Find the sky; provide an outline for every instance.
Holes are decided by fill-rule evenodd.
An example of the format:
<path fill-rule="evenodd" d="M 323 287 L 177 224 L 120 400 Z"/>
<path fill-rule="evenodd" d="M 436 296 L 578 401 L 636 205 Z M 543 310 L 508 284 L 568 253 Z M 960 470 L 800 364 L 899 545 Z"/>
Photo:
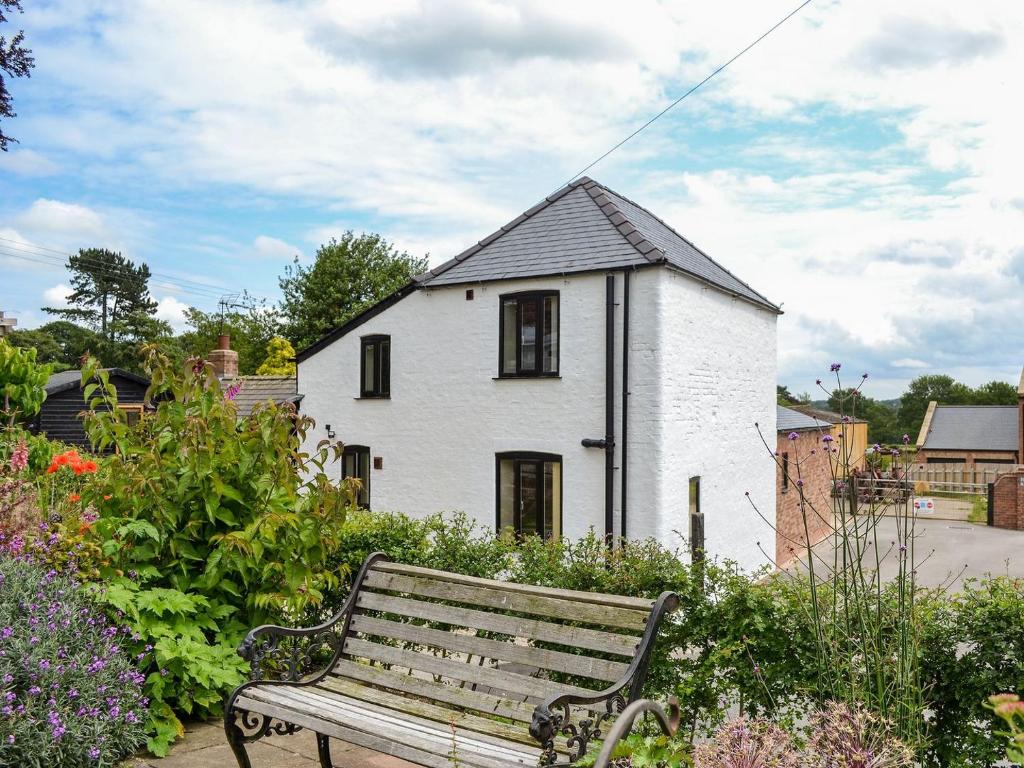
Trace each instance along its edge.
<path fill-rule="evenodd" d="M 309 263 L 319 244 L 347 230 L 380 232 L 399 247 L 440 263 L 531 207 L 794 9 L 800 0 L 720 0 L 714 3 L 489 1 L 221 0 L 24 0 L 25 12 L 5 27 L 22 28 L 38 62 L 30 79 L 10 82 L 18 116 L 2 127 L 21 142 L 0 157 L 0 306 L 27 328 L 48 321 L 40 307 L 62 303 L 69 279 L 58 260 L 81 247 L 108 247 L 150 265 L 160 317 L 181 329 L 186 306 L 214 310 L 219 296 L 244 290 L 271 303 L 279 299 L 277 278 L 295 257 Z M 915 375 L 946 372 L 972 385 L 995 379 L 1017 382 L 1024 354 L 1024 3 L 940 0 L 817 0 L 619 151 L 587 174 L 650 209 L 786 311 L 779 319 L 779 381 L 795 392 L 808 391 L 835 360 L 855 379 L 869 371 L 868 395 L 894 398 Z"/>

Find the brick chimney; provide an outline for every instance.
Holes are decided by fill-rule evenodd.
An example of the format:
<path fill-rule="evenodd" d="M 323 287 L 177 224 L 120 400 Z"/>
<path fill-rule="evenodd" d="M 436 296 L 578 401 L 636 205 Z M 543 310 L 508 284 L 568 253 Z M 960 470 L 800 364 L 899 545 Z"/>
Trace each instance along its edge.
<path fill-rule="evenodd" d="M 223 381 L 233 379 L 238 376 L 238 353 L 230 348 L 230 336 L 222 333 L 218 338 L 218 347 L 209 353 L 209 360 L 217 377 Z"/>

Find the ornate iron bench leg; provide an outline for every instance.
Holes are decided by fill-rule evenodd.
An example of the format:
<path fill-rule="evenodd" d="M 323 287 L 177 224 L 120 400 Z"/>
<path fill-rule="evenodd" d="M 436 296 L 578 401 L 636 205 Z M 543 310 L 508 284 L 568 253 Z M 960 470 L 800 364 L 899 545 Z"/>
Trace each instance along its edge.
<path fill-rule="evenodd" d="M 319 760 L 322 768 L 333 768 L 330 752 L 329 737 L 323 734 L 317 733 L 316 736 Z"/>
<path fill-rule="evenodd" d="M 236 723 L 237 711 L 232 707 L 228 707 L 225 712 L 224 719 L 225 732 L 227 740 L 238 763 L 239 768 L 252 768 L 251 763 L 246 752 L 245 745 L 245 739 L 242 731 Z"/>

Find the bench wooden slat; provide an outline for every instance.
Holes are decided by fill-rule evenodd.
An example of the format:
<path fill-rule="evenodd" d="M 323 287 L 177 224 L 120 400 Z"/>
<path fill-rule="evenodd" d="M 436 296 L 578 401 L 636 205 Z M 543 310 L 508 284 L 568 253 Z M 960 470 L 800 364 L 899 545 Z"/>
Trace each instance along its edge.
<path fill-rule="evenodd" d="M 552 588 L 476 577 L 399 563 L 386 561 L 375 564 L 374 570 L 411 576 L 418 576 L 465 585 L 482 587 L 504 591 L 565 599 L 578 603 L 587 603 L 650 612 L 654 603 L 653 599 L 641 598 L 612 594 Z"/>
<path fill-rule="evenodd" d="M 343 659 L 338 661 L 332 671 L 333 675 L 411 695 L 418 696 L 469 710 L 508 718 L 520 722 L 527 723 L 531 722 L 534 705 L 502 698 L 483 692 L 437 682 L 379 667 Z"/>
<path fill-rule="evenodd" d="M 538 743 L 530 736 L 525 723 L 518 723 L 480 716 L 401 695 L 379 690 L 342 677 L 329 676 L 315 686 L 363 702 L 370 707 L 380 707 L 422 717 L 444 724 L 452 723 L 478 733 L 492 734 L 506 740 L 522 743 L 535 748 Z"/>
<path fill-rule="evenodd" d="M 513 592 L 378 571 L 371 571 L 366 578 L 362 587 L 402 593 L 525 614 L 545 616 L 608 627 L 615 627 L 633 630 L 643 630 L 651 610 L 626 609 L 609 606 L 585 603 L 538 595 Z"/>
<path fill-rule="evenodd" d="M 547 681 L 508 671 L 482 666 L 451 658 L 444 658 L 350 637 L 344 641 L 343 653 L 371 660 L 397 665 L 448 678 L 483 685 L 498 690 L 542 699 L 553 694 L 569 692 L 592 695 L 593 690 Z"/>
<path fill-rule="evenodd" d="M 401 623 L 359 615 L 352 617 L 351 629 L 359 633 L 408 641 L 503 661 L 516 662 L 544 669 L 610 682 L 619 681 L 628 668 L 628 664 L 557 651 L 530 647 L 509 642 L 494 640 L 406 623 Z"/>
<path fill-rule="evenodd" d="M 254 689 L 251 694 L 247 692 L 236 700 L 237 707 L 268 715 L 338 739 L 410 761 L 431 768 L 451 768 L 452 735 L 449 730 L 447 745 L 439 738 L 429 738 L 399 728 L 385 729 L 378 722 L 354 719 L 340 722 L 326 716 L 317 706 L 305 701 L 282 697 L 266 696 L 266 689 Z M 507 768 L 510 764 L 533 768 L 536 764 L 537 757 L 510 750 L 504 757 L 478 752 L 468 744 L 462 744 L 456 731 L 457 754 L 461 763 L 479 768 Z M 290 686 L 281 686 L 280 690 L 290 690 Z"/>
<path fill-rule="evenodd" d="M 336 697 L 321 695 L 307 688 L 287 686 L 279 690 L 272 688 L 259 690 L 254 696 L 279 703 L 283 701 L 312 713 L 320 713 L 325 719 L 370 733 L 388 736 L 406 744 L 449 757 L 456 743 L 460 754 L 469 755 L 477 761 L 484 759 L 504 762 L 536 759 L 540 751 L 538 746 L 532 748 L 487 735 L 467 732 L 457 726 L 436 723 L 397 713 L 384 713 L 361 706 L 359 702 L 347 703 Z"/>
<path fill-rule="evenodd" d="M 511 751 L 526 754 L 536 755 L 540 750 L 535 741 L 532 745 L 524 745 L 491 733 L 474 731 L 470 729 L 460 728 L 453 718 L 446 722 L 439 722 L 410 713 L 394 710 L 341 696 L 328 691 L 304 687 L 287 687 L 288 695 L 311 701 L 327 712 L 345 717 L 350 714 L 356 718 L 374 721 L 379 725 L 401 728 L 407 728 L 428 738 L 433 738 L 440 734 L 442 742 L 450 751 L 453 725 L 467 747 L 482 753 L 495 753 L 500 756 Z"/>
<path fill-rule="evenodd" d="M 589 628 L 569 626 L 541 620 L 510 616 L 454 606 L 449 606 L 401 597 L 361 591 L 357 597 L 356 606 L 363 609 L 380 611 L 408 617 L 441 622 L 449 625 L 489 631 L 572 647 L 581 648 L 633 658 L 640 640 L 639 636 L 618 634 Z"/>

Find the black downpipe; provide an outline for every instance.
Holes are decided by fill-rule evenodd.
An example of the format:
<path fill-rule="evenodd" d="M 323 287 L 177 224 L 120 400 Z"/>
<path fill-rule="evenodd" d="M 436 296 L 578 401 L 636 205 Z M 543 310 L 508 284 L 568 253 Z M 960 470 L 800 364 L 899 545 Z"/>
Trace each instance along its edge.
<path fill-rule="evenodd" d="M 623 322 L 622 345 L 622 381 L 621 404 L 621 436 L 620 463 L 620 488 L 621 492 L 620 511 L 620 537 L 624 540 L 627 536 L 627 441 L 628 419 L 629 377 L 629 312 L 630 274 L 627 270 L 623 275 Z"/>
<path fill-rule="evenodd" d="M 606 351 L 605 454 L 605 537 L 608 545 L 612 546 L 614 533 L 614 366 L 614 315 L 615 279 L 613 273 L 606 276 Z"/>

